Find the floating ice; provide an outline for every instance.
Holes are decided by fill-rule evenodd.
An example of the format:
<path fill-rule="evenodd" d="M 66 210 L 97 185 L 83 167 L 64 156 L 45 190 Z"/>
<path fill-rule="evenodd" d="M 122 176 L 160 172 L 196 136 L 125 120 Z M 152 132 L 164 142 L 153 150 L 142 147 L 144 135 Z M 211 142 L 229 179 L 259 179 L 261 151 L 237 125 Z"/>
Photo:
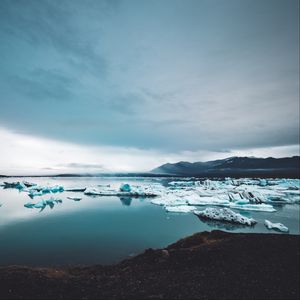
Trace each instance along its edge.
<path fill-rule="evenodd" d="M 257 222 L 252 218 L 248 218 L 240 214 L 235 212 L 228 208 L 224 208 L 218 209 L 209 207 L 204 210 L 200 211 L 194 211 L 195 214 L 201 218 L 227 222 L 241 224 L 251 226 L 255 224 Z"/>
<path fill-rule="evenodd" d="M 82 187 L 75 187 L 71 188 L 65 189 L 65 191 L 72 192 L 84 192 L 86 189 L 86 187 L 80 188 Z"/>
<path fill-rule="evenodd" d="M 235 209 L 243 210 L 256 211 L 271 212 L 275 212 L 276 210 L 272 205 L 266 204 L 256 204 L 238 203 L 230 203 L 229 207 Z"/>
<path fill-rule="evenodd" d="M 168 185 L 175 187 L 190 187 L 195 185 L 195 182 L 193 181 L 171 181 L 173 182 L 169 182 Z"/>
<path fill-rule="evenodd" d="M 4 186 L 5 190 L 7 188 L 15 188 L 21 190 L 22 190 L 27 187 L 25 185 L 23 182 L 19 182 L 19 181 L 17 182 L 4 182 Z"/>
<path fill-rule="evenodd" d="M 227 206 L 230 204 L 228 200 L 225 200 L 214 197 L 201 197 L 197 196 L 199 197 L 193 197 L 193 199 L 189 199 L 187 200 L 188 204 L 193 205 L 212 205 L 223 206 Z"/>
<path fill-rule="evenodd" d="M 38 185 L 37 184 L 26 181 L 23 181 L 23 183 L 26 187 L 30 187 Z"/>
<path fill-rule="evenodd" d="M 60 193 L 64 191 L 64 190 L 63 186 L 56 185 L 51 187 L 46 187 L 34 186 L 29 189 L 29 194 L 28 192 L 29 197 L 34 198 L 35 196 L 39 196 L 50 193 Z"/>
<path fill-rule="evenodd" d="M 129 184 L 125 183 L 123 184 L 121 184 L 120 189 L 121 192 L 131 192 L 131 186 Z"/>
<path fill-rule="evenodd" d="M 167 212 L 184 213 L 188 213 L 193 211 L 197 209 L 195 206 L 183 205 L 179 206 L 166 206 L 165 209 Z"/>
<path fill-rule="evenodd" d="M 111 189 L 104 189 L 100 190 L 93 188 L 88 188 L 84 193 L 85 195 L 94 196 L 116 196 L 147 197 L 155 197 L 159 195 L 159 191 L 153 191 L 155 190 L 149 187 L 139 187 L 141 186 L 136 187 L 132 187 L 128 184 L 129 187 L 122 185 L 120 189 L 119 190 Z M 130 191 L 121 191 L 121 189 L 123 190 L 130 189 Z"/>
<path fill-rule="evenodd" d="M 37 203 L 31 203 L 31 202 L 24 204 L 24 207 L 29 208 L 36 208 L 40 209 L 40 212 L 44 210 L 46 206 L 48 206 L 52 209 L 53 208 L 55 204 L 62 203 L 62 200 L 60 199 L 55 199 L 51 198 L 47 200 L 43 200 Z"/>
<path fill-rule="evenodd" d="M 74 197 L 67 197 L 67 199 L 75 201 L 79 201 L 83 199 L 82 198 Z"/>
<path fill-rule="evenodd" d="M 273 229 L 278 230 L 284 232 L 288 232 L 289 230 L 288 228 L 281 223 L 272 223 L 271 221 L 267 220 L 266 219 L 264 223 L 265 225 L 268 229 Z"/>

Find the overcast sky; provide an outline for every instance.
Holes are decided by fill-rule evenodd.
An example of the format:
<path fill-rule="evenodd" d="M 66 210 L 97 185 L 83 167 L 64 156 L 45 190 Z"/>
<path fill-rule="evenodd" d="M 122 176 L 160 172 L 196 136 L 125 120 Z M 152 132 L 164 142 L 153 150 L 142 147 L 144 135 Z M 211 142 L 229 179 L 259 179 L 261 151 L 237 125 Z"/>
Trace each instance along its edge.
<path fill-rule="evenodd" d="M 299 34 L 298 30 L 299 14 L 299 2 L 295 0 L 102 0 L 95 1 L 59 0 L 0 0 L 0 173 L 42 173 L 62 171 L 142 171 L 151 169 L 163 163 L 181 160 L 199 161 L 237 155 L 276 156 L 299 155 Z"/>

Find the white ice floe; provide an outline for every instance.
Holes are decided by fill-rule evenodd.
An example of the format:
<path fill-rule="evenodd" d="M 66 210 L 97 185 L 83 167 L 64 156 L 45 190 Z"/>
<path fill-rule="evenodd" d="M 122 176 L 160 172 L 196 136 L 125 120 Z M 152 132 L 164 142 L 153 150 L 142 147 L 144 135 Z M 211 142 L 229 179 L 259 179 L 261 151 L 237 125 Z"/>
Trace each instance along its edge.
<path fill-rule="evenodd" d="M 235 203 L 230 203 L 229 207 L 235 209 L 241 210 L 256 211 L 271 212 L 275 212 L 276 210 L 272 205 L 261 203 L 263 204 L 259 204 Z"/>
<path fill-rule="evenodd" d="M 201 218 L 214 220 L 219 221 L 227 222 L 245 225 L 251 226 L 255 224 L 257 222 L 252 218 L 248 218 L 240 214 L 235 212 L 228 208 L 219 208 L 221 209 L 208 207 L 204 210 L 200 211 L 194 211 L 195 214 Z"/>
<path fill-rule="evenodd" d="M 118 189 L 119 190 L 115 189 L 104 188 L 100 190 L 99 189 L 91 188 L 86 189 L 84 193 L 85 195 L 96 196 L 122 196 L 141 197 L 155 197 L 159 195 L 159 191 L 155 191 L 155 189 L 150 187 L 150 186 L 146 187 L 136 186 L 131 186 L 128 184 L 122 184 L 120 188 Z"/>
<path fill-rule="evenodd" d="M 197 182 L 193 181 L 171 181 L 173 182 L 169 182 L 168 185 L 175 187 L 190 187 L 195 186 L 195 183 Z"/>
<path fill-rule="evenodd" d="M 183 213 L 187 213 L 195 211 L 197 208 L 194 206 L 184 205 L 180 205 L 182 206 L 165 206 L 165 210 L 168 212 Z"/>
<path fill-rule="evenodd" d="M 284 232 L 288 232 L 289 230 L 288 228 L 281 223 L 272 223 L 271 221 L 267 220 L 266 219 L 264 223 L 265 225 L 268 229 L 273 229 L 278 230 Z"/>
<path fill-rule="evenodd" d="M 205 197 L 195 196 L 191 198 L 190 198 L 187 200 L 188 204 L 193 205 L 210 205 L 225 206 L 229 206 L 230 204 L 231 203 L 227 200 L 221 199 L 214 197 Z"/>

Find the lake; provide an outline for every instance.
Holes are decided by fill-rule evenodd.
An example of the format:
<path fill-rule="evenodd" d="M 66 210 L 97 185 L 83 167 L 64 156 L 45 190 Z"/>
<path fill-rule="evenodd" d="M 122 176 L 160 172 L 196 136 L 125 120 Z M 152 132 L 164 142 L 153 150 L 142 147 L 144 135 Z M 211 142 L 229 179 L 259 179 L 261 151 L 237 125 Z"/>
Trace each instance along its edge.
<path fill-rule="evenodd" d="M 27 193 L 13 189 L 4 189 L 0 187 L 0 235 L 0 265 L 28 265 L 37 266 L 64 265 L 111 264 L 140 253 L 149 248 L 162 248 L 180 239 L 197 232 L 219 229 L 235 232 L 247 232 L 276 233 L 276 231 L 268 230 L 263 223 L 265 219 L 269 219 L 273 222 L 280 222 L 287 226 L 290 234 L 300 234 L 299 223 L 299 204 L 276 205 L 276 212 L 239 212 L 245 215 L 255 218 L 258 222 L 255 226 L 251 227 L 215 224 L 214 222 L 202 221 L 192 213 L 167 213 L 162 206 L 151 204 L 151 199 L 109 196 L 88 196 L 80 192 L 65 192 L 51 195 L 62 200 L 62 203 L 57 203 L 53 208 L 47 207 L 43 210 L 26 208 L 24 204 L 31 201 Z M 117 187 L 123 182 L 135 185 L 160 184 L 167 185 L 171 178 L 137 178 L 109 177 L 105 178 L 95 177 L 79 177 L 65 178 L 50 177 L 46 178 L 11 178 L 1 181 L 21 181 L 25 180 L 42 185 L 62 185 L 65 189 L 76 186 L 83 187 L 94 187 L 108 184 Z M 81 201 L 74 201 L 66 197 L 81 197 Z M 49 194 L 33 199 L 46 199 L 50 198 Z"/>

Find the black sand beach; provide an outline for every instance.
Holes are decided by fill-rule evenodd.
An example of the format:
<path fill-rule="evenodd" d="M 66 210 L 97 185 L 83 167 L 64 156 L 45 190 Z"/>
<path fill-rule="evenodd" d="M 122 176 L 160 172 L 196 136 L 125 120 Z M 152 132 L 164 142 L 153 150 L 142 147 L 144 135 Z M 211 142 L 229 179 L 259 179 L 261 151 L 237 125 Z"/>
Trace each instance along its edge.
<path fill-rule="evenodd" d="M 299 236 L 278 234 L 235 234 L 218 231 L 199 233 L 178 241 L 164 249 L 153 250 L 149 249 L 142 254 L 112 266 L 102 266 L 37 268 L 18 266 L 0 267 L 0 299 L 7 299 L 140 299 L 144 298 L 157 299 L 299 299 Z"/>

